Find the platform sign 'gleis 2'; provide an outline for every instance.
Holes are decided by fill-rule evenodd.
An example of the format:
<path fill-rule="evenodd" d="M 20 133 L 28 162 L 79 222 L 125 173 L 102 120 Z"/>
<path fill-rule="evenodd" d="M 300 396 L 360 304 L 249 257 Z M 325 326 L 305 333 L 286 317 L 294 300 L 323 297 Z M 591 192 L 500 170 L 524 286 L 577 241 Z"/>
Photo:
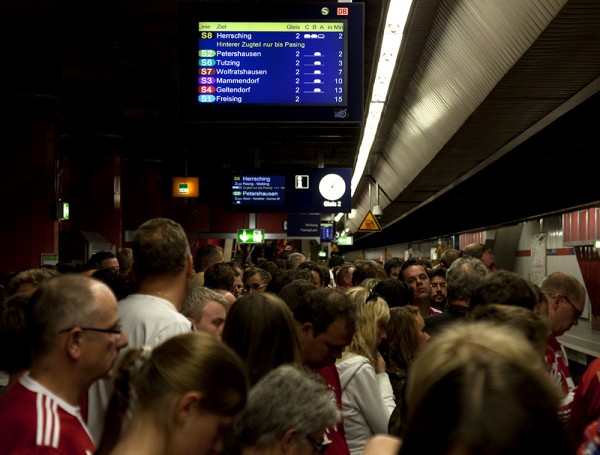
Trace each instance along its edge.
<path fill-rule="evenodd" d="M 288 185 L 288 190 L 286 194 L 286 206 L 288 213 L 294 212 L 313 213 L 348 213 L 351 209 L 351 192 L 350 185 L 352 168 L 320 168 L 306 170 L 296 173 L 293 177 L 294 185 Z"/>

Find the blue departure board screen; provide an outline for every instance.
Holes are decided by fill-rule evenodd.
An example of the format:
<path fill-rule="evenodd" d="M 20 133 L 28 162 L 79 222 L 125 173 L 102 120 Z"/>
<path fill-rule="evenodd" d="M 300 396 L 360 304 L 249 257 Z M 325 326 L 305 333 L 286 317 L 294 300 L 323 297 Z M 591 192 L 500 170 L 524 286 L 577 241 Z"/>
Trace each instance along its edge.
<path fill-rule="evenodd" d="M 232 202 L 234 206 L 242 207 L 249 206 L 269 206 L 282 207 L 285 203 L 285 184 L 286 178 L 282 175 L 253 175 L 244 174 L 240 175 L 234 175 L 232 179 Z"/>
<path fill-rule="evenodd" d="M 180 3 L 180 116 L 183 121 L 224 122 L 273 122 L 296 121 L 309 122 L 362 123 L 364 98 L 364 3 L 265 3 L 246 2 L 242 3 Z"/>
<path fill-rule="evenodd" d="M 290 22 L 261 22 L 257 23 L 239 22 L 199 22 L 200 35 L 198 50 L 198 102 L 203 103 L 298 104 L 324 104 L 344 106 L 347 102 L 347 62 L 345 58 L 347 51 L 347 21 L 328 21 Z"/>

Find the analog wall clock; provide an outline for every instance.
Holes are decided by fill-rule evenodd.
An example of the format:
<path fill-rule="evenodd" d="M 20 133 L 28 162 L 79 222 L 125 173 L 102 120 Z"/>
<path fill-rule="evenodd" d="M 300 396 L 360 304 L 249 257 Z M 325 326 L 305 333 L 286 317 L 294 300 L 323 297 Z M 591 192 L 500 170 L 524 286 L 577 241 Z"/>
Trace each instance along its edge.
<path fill-rule="evenodd" d="M 332 173 L 326 175 L 322 177 L 319 183 L 319 191 L 322 196 L 326 199 L 332 201 L 336 201 L 340 199 L 344 194 L 346 190 L 346 184 L 342 176 Z"/>

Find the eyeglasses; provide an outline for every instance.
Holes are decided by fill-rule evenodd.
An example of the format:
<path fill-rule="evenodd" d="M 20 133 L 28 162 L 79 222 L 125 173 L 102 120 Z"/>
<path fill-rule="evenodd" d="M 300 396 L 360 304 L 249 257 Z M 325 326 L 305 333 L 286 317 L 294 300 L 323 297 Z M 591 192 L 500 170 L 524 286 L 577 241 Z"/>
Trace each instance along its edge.
<path fill-rule="evenodd" d="M 556 294 L 565 300 L 574 310 L 577 317 L 578 318 L 582 316 L 582 311 L 579 310 L 570 300 L 567 296 L 560 294 Z"/>
<path fill-rule="evenodd" d="M 308 441 L 312 444 L 314 448 L 317 453 L 321 454 L 325 453 L 326 449 L 327 449 L 327 445 L 320 442 L 319 442 L 311 436 L 307 435 L 306 437 Z"/>
<path fill-rule="evenodd" d="M 447 283 L 431 283 L 431 287 L 434 288 L 441 287 L 439 288 L 443 289 L 447 287 Z"/>
<path fill-rule="evenodd" d="M 248 285 L 244 287 L 244 291 L 246 292 L 250 292 L 250 290 L 257 291 L 258 291 L 268 286 L 265 284 L 260 284 L 256 283 L 252 285 Z"/>
<path fill-rule="evenodd" d="M 105 329 L 101 328 L 85 327 L 79 327 L 80 330 L 85 331 L 91 331 L 103 333 L 112 334 L 118 336 L 122 335 L 122 327 L 119 323 L 113 327 Z M 59 331 L 59 334 L 65 333 L 71 331 L 78 326 L 67 328 Z"/>

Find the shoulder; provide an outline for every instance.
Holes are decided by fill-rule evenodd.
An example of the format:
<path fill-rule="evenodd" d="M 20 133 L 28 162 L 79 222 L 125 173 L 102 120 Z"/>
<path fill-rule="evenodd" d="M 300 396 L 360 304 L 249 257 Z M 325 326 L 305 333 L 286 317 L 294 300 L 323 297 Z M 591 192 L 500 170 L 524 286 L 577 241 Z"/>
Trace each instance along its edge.
<path fill-rule="evenodd" d="M 369 440 L 362 454 L 363 455 L 395 455 L 398 453 L 401 446 L 401 440 L 397 437 L 386 435 L 376 435 Z"/>
<path fill-rule="evenodd" d="M 339 372 L 340 366 L 342 369 L 347 368 L 351 368 L 355 369 L 363 367 L 367 365 L 372 367 L 368 359 L 361 355 L 350 355 L 341 359 L 336 365 Z"/>

